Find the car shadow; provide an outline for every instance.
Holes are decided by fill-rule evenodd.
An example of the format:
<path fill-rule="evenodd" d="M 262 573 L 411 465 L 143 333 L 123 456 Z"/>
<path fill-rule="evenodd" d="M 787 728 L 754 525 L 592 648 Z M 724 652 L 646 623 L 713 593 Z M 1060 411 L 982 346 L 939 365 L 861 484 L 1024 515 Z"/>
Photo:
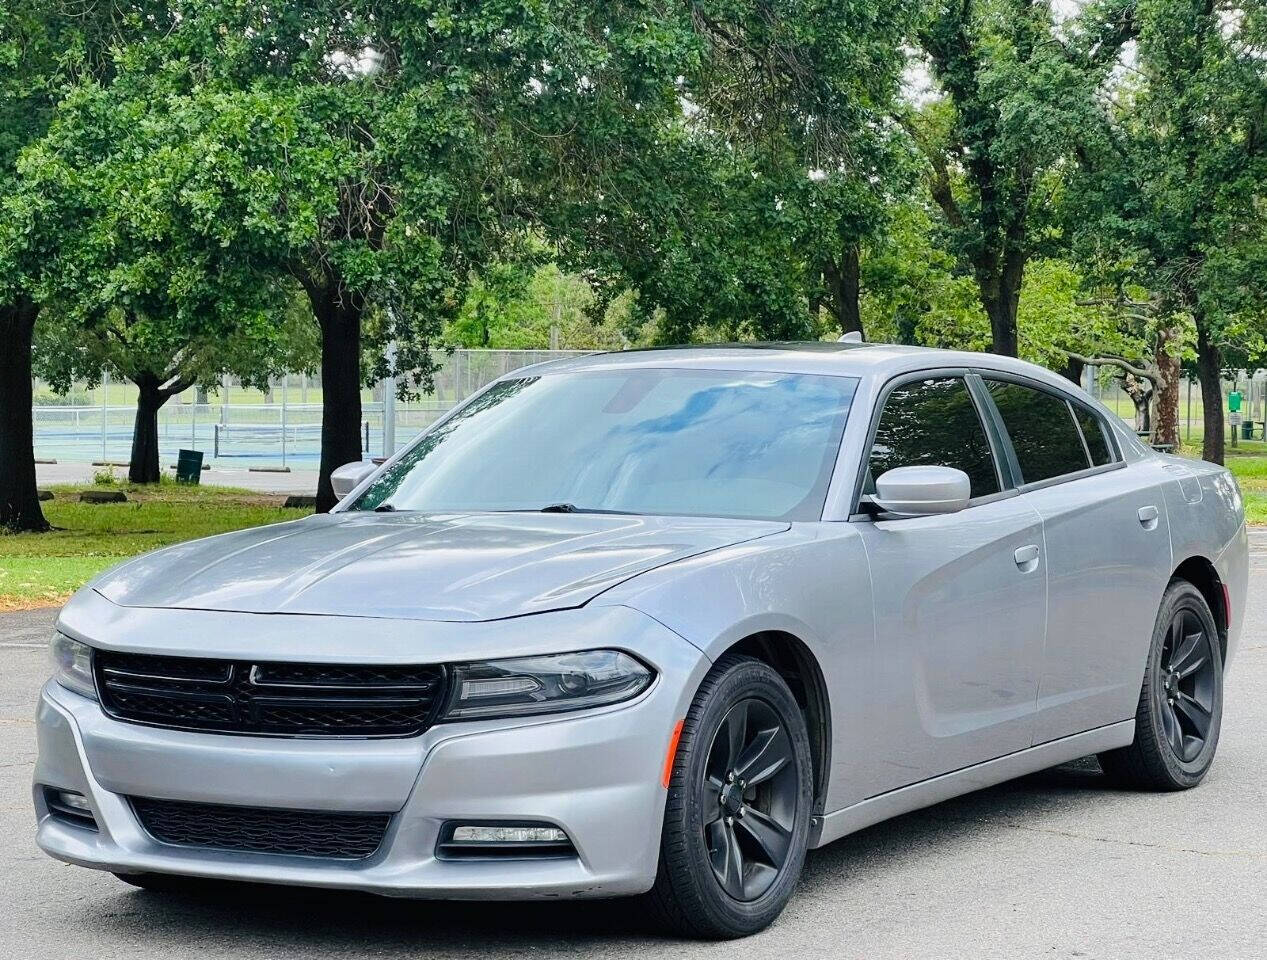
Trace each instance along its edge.
<path fill-rule="evenodd" d="M 1103 801 L 1105 795 L 1119 790 L 1105 777 L 1095 757 L 1088 757 L 955 798 L 866 828 L 810 853 L 802 883 L 823 896 L 832 885 L 843 886 L 880 872 L 918 851 L 920 855 L 934 857 L 947 855 L 961 841 L 1004 828 L 1006 824 L 1040 825 L 1046 815 L 1081 805 L 1093 806 Z"/>
<path fill-rule="evenodd" d="M 415 954 L 424 947 L 428 956 L 468 956 L 472 951 L 526 953 L 535 949 L 566 949 L 570 952 L 605 952 L 622 944 L 630 946 L 664 940 L 634 900 L 567 902 L 451 902 L 391 899 L 352 892 L 317 891 L 275 886 L 209 883 L 193 895 L 130 890 L 119 883 L 119 896 L 102 899 L 76 914 L 80 920 L 93 923 L 101 935 L 143 939 L 156 954 L 184 955 L 197 944 L 214 944 L 216 955 L 238 952 L 252 956 L 308 956 L 372 950 L 374 955 Z M 1111 788 L 1092 757 L 945 802 L 880 824 L 810 853 L 803 884 L 819 900 L 887 869 L 915 848 L 934 857 L 969 834 L 991 830 L 990 822 L 1031 820 L 1054 808 L 1094 802 Z"/>

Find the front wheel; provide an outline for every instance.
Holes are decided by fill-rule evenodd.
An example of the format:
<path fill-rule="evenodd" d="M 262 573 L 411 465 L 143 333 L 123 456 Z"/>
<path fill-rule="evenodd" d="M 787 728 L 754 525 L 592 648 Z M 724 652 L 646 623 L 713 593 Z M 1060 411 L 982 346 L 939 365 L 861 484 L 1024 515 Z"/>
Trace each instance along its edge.
<path fill-rule="evenodd" d="M 1177 579 L 1169 585 L 1162 602 L 1151 645 L 1137 709 L 1135 739 L 1130 746 L 1100 754 L 1100 765 L 1113 780 L 1136 789 L 1168 791 L 1188 789 L 1202 782 L 1213 761 L 1220 732 L 1223 703 L 1223 663 L 1218 631 L 1205 597 L 1191 584 Z"/>
<path fill-rule="evenodd" d="M 757 932 L 773 922 L 789 900 L 804 865 L 812 800 L 812 778 L 809 740 L 803 715 L 785 681 L 767 664 L 747 657 L 729 656 L 719 660 L 702 684 L 684 721 L 670 780 L 657 881 L 648 898 L 654 911 L 667 926 L 684 935 L 715 939 L 735 938 Z"/>

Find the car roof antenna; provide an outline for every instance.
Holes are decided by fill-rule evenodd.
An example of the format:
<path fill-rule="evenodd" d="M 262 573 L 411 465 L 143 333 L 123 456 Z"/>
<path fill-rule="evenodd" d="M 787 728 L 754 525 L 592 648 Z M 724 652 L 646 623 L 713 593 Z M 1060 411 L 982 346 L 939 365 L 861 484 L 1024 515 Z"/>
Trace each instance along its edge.
<path fill-rule="evenodd" d="M 839 338 L 837 342 L 844 343 L 863 343 L 864 339 L 861 331 L 851 331 L 845 333 Z"/>

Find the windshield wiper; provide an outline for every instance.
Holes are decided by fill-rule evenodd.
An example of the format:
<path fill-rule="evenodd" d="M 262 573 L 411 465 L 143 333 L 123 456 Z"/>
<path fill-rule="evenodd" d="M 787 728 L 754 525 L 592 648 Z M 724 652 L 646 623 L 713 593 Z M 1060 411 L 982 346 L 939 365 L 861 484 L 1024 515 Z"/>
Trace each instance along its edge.
<path fill-rule="evenodd" d="M 573 503 L 563 502 L 548 505 L 540 508 L 538 512 L 545 513 L 574 513 L 597 514 L 636 515 L 631 511 L 627 511 L 595 508 L 579 507 Z"/>
<path fill-rule="evenodd" d="M 384 502 L 373 508 L 374 512 L 394 512 L 398 509 L 394 505 L 388 502 Z"/>

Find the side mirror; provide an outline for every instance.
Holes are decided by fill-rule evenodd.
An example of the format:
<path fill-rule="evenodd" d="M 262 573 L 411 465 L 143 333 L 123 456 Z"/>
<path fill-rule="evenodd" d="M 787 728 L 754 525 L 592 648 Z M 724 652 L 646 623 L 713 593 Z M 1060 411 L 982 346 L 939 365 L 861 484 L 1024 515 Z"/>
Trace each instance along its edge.
<path fill-rule="evenodd" d="M 331 472 L 331 482 L 333 490 L 336 496 L 341 499 L 346 496 L 368 476 L 376 469 L 375 464 L 359 461 L 343 464 Z"/>
<path fill-rule="evenodd" d="M 944 466 L 907 466 L 889 470 L 876 479 L 876 493 L 871 499 L 881 510 L 900 516 L 910 517 L 952 513 L 961 510 L 968 504 L 971 494 L 969 477 L 964 471 Z"/>

